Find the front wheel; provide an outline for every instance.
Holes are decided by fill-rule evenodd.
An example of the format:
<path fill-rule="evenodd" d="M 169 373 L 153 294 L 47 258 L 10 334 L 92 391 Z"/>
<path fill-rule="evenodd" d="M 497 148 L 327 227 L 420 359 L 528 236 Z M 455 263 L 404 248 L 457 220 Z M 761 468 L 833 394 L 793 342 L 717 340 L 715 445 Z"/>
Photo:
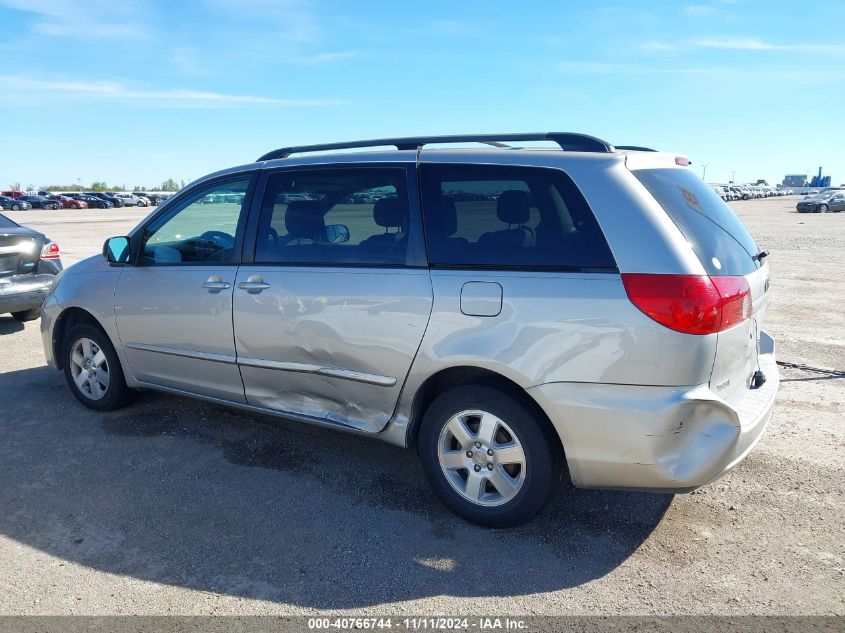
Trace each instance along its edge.
<path fill-rule="evenodd" d="M 70 203 L 69 208 L 74 209 L 78 209 L 78 205 L 76 204 L 71 204 Z"/>
<path fill-rule="evenodd" d="M 20 205 L 16 204 L 12 204 L 11 207 L 12 210 L 17 211 L 21 209 Z"/>
<path fill-rule="evenodd" d="M 561 462 L 557 439 L 547 427 L 529 408 L 502 392 L 488 387 L 466 386 L 449 390 L 438 397 L 427 410 L 422 420 L 418 449 L 427 478 L 435 493 L 447 507 L 467 521 L 494 528 L 504 528 L 519 525 L 535 517 L 550 500 L 561 479 Z"/>
<path fill-rule="evenodd" d="M 828 206 L 824 204 L 817 206 L 817 212 L 820 213 L 827 213 L 828 211 Z"/>
<path fill-rule="evenodd" d="M 81 324 L 74 327 L 65 335 L 62 348 L 65 379 L 70 389 L 79 402 L 91 409 L 102 411 L 117 409 L 128 403 L 134 392 L 127 387 L 117 354 L 107 335 L 101 329 L 90 324 Z"/>

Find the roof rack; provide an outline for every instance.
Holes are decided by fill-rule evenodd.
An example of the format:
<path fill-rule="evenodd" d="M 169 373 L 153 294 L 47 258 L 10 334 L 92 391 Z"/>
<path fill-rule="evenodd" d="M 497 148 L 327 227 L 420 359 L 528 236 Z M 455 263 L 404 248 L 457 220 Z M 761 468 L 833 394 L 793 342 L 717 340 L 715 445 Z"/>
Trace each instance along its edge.
<path fill-rule="evenodd" d="M 614 151 L 614 147 L 605 141 L 585 134 L 549 132 L 547 133 L 530 133 L 455 135 L 419 137 L 387 138 L 324 144 L 284 147 L 267 153 L 259 158 L 258 162 L 287 157 L 294 153 L 312 152 L 369 147 L 394 146 L 400 150 L 415 150 L 429 144 L 473 142 L 489 144 L 501 147 L 504 141 L 551 141 L 557 143 L 565 151 L 610 153 Z"/>
<path fill-rule="evenodd" d="M 656 152 L 657 150 L 650 148 L 641 146 L 627 145 L 620 145 L 614 147 L 618 150 L 639 151 L 650 152 Z"/>

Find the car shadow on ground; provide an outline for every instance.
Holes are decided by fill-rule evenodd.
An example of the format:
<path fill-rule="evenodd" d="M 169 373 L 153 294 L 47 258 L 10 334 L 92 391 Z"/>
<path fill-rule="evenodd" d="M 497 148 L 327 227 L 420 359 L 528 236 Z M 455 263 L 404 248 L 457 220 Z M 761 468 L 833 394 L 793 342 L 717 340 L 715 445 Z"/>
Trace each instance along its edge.
<path fill-rule="evenodd" d="M 21 331 L 25 329 L 24 323 L 20 322 L 9 316 L 0 316 L 0 336 L 10 334 Z"/>
<path fill-rule="evenodd" d="M 8 403 L 0 431 L 0 533 L 59 558 L 106 572 L 194 589 L 323 609 L 355 608 L 445 594 L 466 597 L 522 595 L 573 587 L 606 575 L 627 559 L 648 537 L 671 504 L 672 496 L 564 489 L 540 518 L 515 530 L 493 531 L 466 524 L 441 506 L 429 491 L 414 453 L 362 438 L 255 415 L 241 413 L 196 401 L 148 393 L 126 409 L 106 414 L 92 413 L 73 400 L 58 372 L 42 367 L 3 374 L 0 378 L 0 401 Z"/>

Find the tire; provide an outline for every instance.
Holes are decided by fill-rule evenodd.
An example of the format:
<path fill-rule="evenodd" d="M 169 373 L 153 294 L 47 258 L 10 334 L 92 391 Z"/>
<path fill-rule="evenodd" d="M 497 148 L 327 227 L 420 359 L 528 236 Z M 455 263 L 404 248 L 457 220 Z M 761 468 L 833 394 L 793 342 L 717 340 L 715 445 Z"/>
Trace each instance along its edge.
<path fill-rule="evenodd" d="M 816 212 L 821 213 L 827 213 L 828 211 L 828 206 L 824 204 L 822 204 L 817 207 Z"/>
<path fill-rule="evenodd" d="M 11 210 L 16 211 L 20 210 L 20 205 L 16 204 L 12 204 L 11 206 Z"/>
<path fill-rule="evenodd" d="M 40 307 L 23 311 L 13 312 L 12 316 L 16 321 L 23 322 L 31 321 L 40 318 Z"/>
<path fill-rule="evenodd" d="M 69 388 L 78 401 L 88 408 L 99 411 L 108 411 L 120 408 L 130 402 L 134 393 L 126 385 L 119 359 L 111 342 L 103 330 L 91 324 L 83 323 L 71 328 L 64 337 L 62 348 L 64 375 Z M 103 374 L 108 377 L 104 387 L 103 383 Z"/>
<path fill-rule="evenodd" d="M 76 204 L 71 203 L 69 206 L 70 209 L 78 209 L 78 205 Z"/>
<path fill-rule="evenodd" d="M 467 521 L 491 528 L 507 528 L 522 524 L 532 519 L 546 506 L 560 483 L 562 472 L 561 453 L 557 439 L 544 423 L 530 409 L 501 391 L 487 387 L 470 385 L 452 389 L 438 396 L 423 416 L 419 436 L 418 450 L 426 476 L 434 492 L 447 507 Z"/>

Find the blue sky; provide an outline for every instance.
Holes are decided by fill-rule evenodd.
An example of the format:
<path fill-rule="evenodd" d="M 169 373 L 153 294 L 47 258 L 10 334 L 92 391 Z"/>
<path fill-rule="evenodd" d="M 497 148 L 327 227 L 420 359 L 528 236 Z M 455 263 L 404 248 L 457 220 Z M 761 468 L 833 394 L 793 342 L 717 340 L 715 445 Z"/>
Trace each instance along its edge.
<path fill-rule="evenodd" d="M 112 184 L 155 186 L 166 178 L 193 179 L 219 168 L 251 161 L 267 150 L 283 145 L 397 135 L 551 130 L 588 132 L 617 144 L 639 144 L 689 154 L 700 174 L 706 163 L 708 181 L 768 179 L 779 183 L 785 173 L 814 173 L 820 164 L 836 183 L 845 182 L 845 4 L 841 0 L 798 2 L 724 0 L 711 2 L 530 2 L 464 1 L 202 0 L 171 2 L 157 0 L 0 0 L 0 187 L 19 180 L 24 186 L 105 180 Z"/>

